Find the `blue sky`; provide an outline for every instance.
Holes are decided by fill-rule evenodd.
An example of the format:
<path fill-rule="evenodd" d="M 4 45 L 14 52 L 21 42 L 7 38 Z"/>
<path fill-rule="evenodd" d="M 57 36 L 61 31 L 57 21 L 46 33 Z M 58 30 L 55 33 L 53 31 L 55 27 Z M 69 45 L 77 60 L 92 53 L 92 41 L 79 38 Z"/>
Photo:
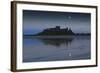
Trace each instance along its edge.
<path fill-rule="evenodd" d="M 45 11 L 41 11 L 27 10 L 23 10 L 23 31 L 24 35 L 30 35 L 35 34 L 42 31 L 43 30 L 47 28 L 54 28 L 56 26 L 61 26 L 59 27 L 64 28 L 68 27 L 72 29 L 74 31 L 72 32 L 79 33 L 90 33 L 91 21 L 91 14 L 89 13 L 82 13 L 66 12 L 61 12 Z"/>

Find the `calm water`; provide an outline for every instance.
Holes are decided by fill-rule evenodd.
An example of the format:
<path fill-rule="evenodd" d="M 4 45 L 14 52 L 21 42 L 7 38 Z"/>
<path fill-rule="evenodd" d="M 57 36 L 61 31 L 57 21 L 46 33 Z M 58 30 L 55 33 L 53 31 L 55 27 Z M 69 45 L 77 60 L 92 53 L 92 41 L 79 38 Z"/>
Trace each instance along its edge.
<path fill-rule="evenodd" d="M 90 47 L 91 45 L 90 46 L 91 41 L 90 36 L 79 36 L 75 37 L 76 36 L 72 37 L 58 38 L 44 38 L 28 37 L 24 37 L 23 46 L 23 62 L 32 62 L 47 61 L 53 61 L 68 60 L 76 60 L 89 59 L 91 58 L 91 54 L 90 50 L 91 51 Z"/>

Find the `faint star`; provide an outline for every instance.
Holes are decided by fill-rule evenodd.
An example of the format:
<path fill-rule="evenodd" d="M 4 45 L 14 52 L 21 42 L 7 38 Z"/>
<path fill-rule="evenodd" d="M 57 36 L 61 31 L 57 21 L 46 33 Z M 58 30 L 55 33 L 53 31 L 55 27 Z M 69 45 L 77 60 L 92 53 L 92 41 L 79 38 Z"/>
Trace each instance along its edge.
<path fill-rule="evenodd" d="M 71 19 L 73 17 L 69 16 L 68 15 L 68 19 Z"/>

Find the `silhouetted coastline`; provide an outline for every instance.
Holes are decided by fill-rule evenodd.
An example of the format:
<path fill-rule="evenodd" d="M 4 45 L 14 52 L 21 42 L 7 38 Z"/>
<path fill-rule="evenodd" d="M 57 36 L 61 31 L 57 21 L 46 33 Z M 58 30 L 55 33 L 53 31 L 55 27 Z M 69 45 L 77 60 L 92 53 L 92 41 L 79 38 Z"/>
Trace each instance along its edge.
<path fill-rule="evenodd" d="M 55 28 L 49 28 L 45 29 L 42 31 L 36 34 L 32 35 L 23 35 L 25 36 L 29 36 L 42 37 L 42 36 L 49 37 L 54 37 L 55 35 L 56 39 L 58 37 L 59 39 L 59 37 L 72 36 L 90 36 L 92 34 L 88 33 L 74 33 L 71 28 L 67 28 L 69 27 L 61 29 L 60 26 L 56 26 Z"/>
<path fill-rule="evenodd" d="M 49 35 L 53 36 L 60 35 L 74 35 L 75 33 L 69 28 L 61 29 L 60 26 L 56 26 L 55 28 L 50 28 L 44 29 L 42 32 L 35 34 L 39 36 L 40 35 Z"/>

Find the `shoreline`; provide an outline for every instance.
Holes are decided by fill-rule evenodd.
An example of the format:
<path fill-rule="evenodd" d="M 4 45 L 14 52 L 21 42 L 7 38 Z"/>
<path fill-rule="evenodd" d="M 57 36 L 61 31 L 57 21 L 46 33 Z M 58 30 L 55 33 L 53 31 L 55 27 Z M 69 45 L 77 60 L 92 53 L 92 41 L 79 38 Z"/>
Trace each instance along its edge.
<path fill-rule="evenodd" d="M 57 36 L 36 36 L 30 35 L 32 36 L 29 35 L 25 36 L 27 35 L 22 36 L 28 38 L 28 37 L 33 38 L 71 38 L 78 37 L 87 36 L 91 36 L 89 35 L 69 35 Z"/>

